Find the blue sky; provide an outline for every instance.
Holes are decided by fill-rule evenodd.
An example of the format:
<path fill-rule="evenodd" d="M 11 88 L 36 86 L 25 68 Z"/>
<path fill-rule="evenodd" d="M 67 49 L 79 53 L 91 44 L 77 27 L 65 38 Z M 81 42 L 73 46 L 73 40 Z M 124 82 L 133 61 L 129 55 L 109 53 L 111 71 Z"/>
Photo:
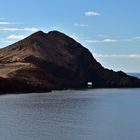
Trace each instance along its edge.
<path fill-rule="evenodd" d="M 122 70 L 126 72 L 140 72 L 140 20 L 139 16 L 140 12 L 140 0 L 70 0 L 72 1 L 64 0 L 21 0 L 23 1 L 15 0 L 0 0 L 0 47 L 3 47 L 15 42 L 39 30 L 43 30 L 45 32 L 52 30 L 57 30 L 61 31 L 74 38 L 79 42 L 89 49 L 93 54 L 96 59 L 104 66 L 117 71 Z"/>

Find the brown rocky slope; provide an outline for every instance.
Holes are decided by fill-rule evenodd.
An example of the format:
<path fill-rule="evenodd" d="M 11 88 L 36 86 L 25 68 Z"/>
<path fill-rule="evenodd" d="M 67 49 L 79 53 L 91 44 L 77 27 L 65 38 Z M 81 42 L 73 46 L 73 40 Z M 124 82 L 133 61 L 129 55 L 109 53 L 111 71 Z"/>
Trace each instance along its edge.
<path fill-rule="evenodd" d="M 83 88 L 87 88 L 87 82 L 92 82 L 94 87 L 100 88 L 101 87 L 140 87 L 140 80 L 137 78 L 129 76 L 122 72 L 115 72 L 111 70 L 105 69 L 101 64 L 97 62 L 87 48 L 85 48 L 80 44 L 71 38 L 64 34 L 60 32 L 56 31 L 52 31 L 48 33 L 43 33 L 41 30 L 24 39 L 16 43 L 4 48 L 0 49 L 0 92 L 3 93 L 26 92 L 43 92 L 52 90 L 74 88 L 74 89 Z"/>

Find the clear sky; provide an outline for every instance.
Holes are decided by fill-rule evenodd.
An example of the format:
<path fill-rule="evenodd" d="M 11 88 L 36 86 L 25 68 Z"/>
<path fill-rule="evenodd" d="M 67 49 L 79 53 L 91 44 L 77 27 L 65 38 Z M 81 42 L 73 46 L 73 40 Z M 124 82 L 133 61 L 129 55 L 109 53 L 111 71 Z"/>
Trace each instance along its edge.
<path fill-rule="evenodd" d="M 79 42 L 90 50 L 93 54 L 96 59 L 104 66 L 114 70 L 122 70 L 126 72 L 140 72 L 140 0 L 0 0 L 0 47 L 4 47 L 25 37 L 38 30 L 42 30 L 45 32 L 52 30 L 57 30 L 61 31 L 74 38 Z"/>

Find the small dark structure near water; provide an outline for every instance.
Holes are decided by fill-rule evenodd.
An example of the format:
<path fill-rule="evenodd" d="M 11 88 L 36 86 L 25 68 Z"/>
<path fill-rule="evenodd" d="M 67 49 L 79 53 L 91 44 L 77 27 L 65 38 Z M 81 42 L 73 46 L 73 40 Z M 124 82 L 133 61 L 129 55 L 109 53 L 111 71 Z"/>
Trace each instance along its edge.
<path fill-rule="evenodd" d="M 87 82 L 87 86 L 88 88 L 92 88 L 93 87 L 93 83 L 91 82 Z"/>

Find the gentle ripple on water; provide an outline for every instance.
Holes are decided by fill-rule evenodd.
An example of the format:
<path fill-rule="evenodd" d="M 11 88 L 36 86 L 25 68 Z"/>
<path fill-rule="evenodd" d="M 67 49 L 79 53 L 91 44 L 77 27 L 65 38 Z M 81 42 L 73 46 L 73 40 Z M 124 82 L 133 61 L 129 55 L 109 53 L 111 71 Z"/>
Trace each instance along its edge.
<path fill-rule="evenodd" d="M 0 96 L 0 140 L 136 140 L 140 139 L 140 89 L 93 89 L 91 90 L 79 90 L 53 91 L 52 93 L 32 94 L 8 95 Z"/>

